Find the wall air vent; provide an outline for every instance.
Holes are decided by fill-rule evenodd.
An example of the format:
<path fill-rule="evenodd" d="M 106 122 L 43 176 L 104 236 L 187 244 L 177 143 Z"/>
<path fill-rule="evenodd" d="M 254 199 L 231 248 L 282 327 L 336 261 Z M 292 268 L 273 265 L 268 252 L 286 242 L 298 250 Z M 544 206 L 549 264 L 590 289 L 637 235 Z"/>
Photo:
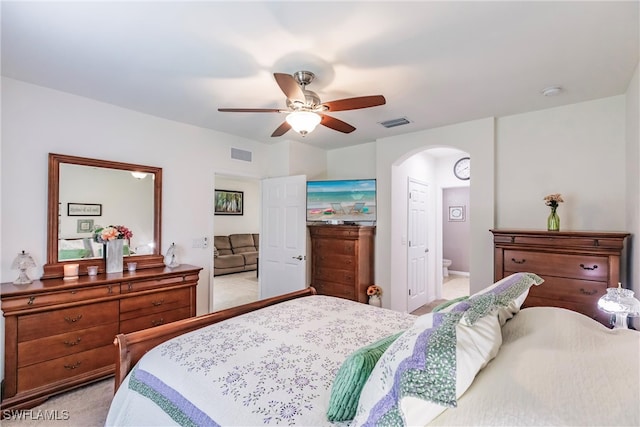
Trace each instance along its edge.
<path fill-rule="evenodd" d="M 250 162 L 252 161 L 252 152 L 235 148 L 231 148 L 231 158 L 233 159 L 245 161 Z"/>
<path fill-rule="evenodd" d="M 378 123 L 380 124 L 386 128 L 390 128 L 398 126 L 405 125 L 411 123 L 407 118 L 403 117 L 395 119 L 393 119 Z"/>

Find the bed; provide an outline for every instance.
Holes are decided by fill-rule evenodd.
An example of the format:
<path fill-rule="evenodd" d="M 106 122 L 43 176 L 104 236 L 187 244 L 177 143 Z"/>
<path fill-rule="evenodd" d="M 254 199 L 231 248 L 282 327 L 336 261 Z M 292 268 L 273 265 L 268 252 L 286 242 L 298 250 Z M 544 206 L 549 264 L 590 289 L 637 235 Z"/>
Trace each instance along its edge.
<path fill-rule="evenodd" d="M 541 283 L 540 277 L 527 273 L 519 273 L 505 278 L 466 300 L 429 315 L 414 316 L 333 297 L 316 295 L 312 288 L 254 304 L 117 337 L 116 342 L 120 359 L 117 365 L 116 390 L 105 425 L 123 426 L 164 425 L 303 425 L 308 426 L 331 425 L 508 425 L 640 425 L 640 333 L 632 330 L 612 330 L 576 312 L 548 307 L 519 308 L 531 287 Z"/>

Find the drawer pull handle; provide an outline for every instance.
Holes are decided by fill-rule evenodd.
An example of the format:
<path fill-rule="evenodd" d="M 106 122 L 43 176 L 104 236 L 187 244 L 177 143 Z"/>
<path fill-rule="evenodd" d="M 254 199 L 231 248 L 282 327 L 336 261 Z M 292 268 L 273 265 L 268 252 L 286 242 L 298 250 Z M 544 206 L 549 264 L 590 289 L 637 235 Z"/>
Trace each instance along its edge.
<path fill-rule="evenodd" d="M 75 317 L 66 317 L 63 319 L 69 323 L 74 323 L 78 321 L 83 317 L 81 313 L 80 315 L 79 315 Z"/>
<path fill-rule="evenodd" d="M 593 295 L 597 293 L 597 290 L 588 291 L 583 288 L 580 288 L 580 292 L 583 294 L 588 295 Z"/>
<path fill-rule="evenodd" d="M 28 301 L 27 304 L 28 305 L 33 305 L 35 298 L 35 296 L 30 296 Z"/>
<path fill-rule="evenodd" d="M 593 267 L 589 267 L 584 265 L 585 264 L 580 264 L 580 267 L 585 270 L 594 270 L 598 268 L 598 266 L 597 265 L 593 265 Z"/>
<path fill-rule="evenodd" d="M 113 289 L 112 287 L 114 286 L 110 285 L 108 287 L 108 294 L 112 294 L 113 293 Z"/>
<path fill-rule="evenodd" d="M 78 368 L 79 366 L 80 368 L 81 362 L 79 361 L 72 365 L 64 365 L 64 368 L 69 370 L 73 370 Z"/>
<path fill-rule="evenodd" d="M 128 282 L 128 290 L 131 291 L 133 290 L 133 284 L 132 282 Z"/>
<path fill-rule="evenodd" d="M 525 259 L 519 260 L 514 259 L 516 258 L 512 258 L 512 262 L 513 262 L 517 264 L 523 264 L 527 261 Z"/>
<path fill-rule="evenodd" d="M 161 301 L 152 301 L 152 305 L 155 306 L 159 306 L 163 304 L 164 303 L 164 299 L 159 300 Z"/>
<path fill-rule="evenodd" d="M 74 341 L 64 341 L 64 344 L 70 347 L 78 345 L 81 341 L 81 338 L 79 337 Z"/>
<path fill-rule="evenodd" d="M 161 318 L 158 320 L 152 320 L 152 322 L 151 322 L 153 326 L 158 326 L 164 324 L 164 320 L 165 319 Z"/>

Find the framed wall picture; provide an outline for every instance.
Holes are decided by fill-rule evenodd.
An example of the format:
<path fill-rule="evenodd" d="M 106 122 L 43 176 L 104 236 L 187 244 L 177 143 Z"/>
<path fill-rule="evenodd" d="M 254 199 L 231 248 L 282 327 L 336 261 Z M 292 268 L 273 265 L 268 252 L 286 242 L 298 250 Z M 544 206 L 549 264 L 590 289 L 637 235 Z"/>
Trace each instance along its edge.
<path fill-rule="evenodd" d="M 241 191 L 220 190 L 216 189 L 215 191 L 214 204 L 214 211 L 215 215 L 243 215 L 244 202 L 243 197 L 243 192 Z"/>
<path fill-rule="evenodd" d="M 449 206 L 449 208 L 448 221 L 453 222 L 461 222 L 465 221 L 465 206 Z"/>
<path fill-rule="evenodd" d="M 73 203 L 67 203 L 67 216 L 102 216 L 102 204 Z"/>
<path fill-rule="evenodd" d="M 90 233 L 93 231 L 94 225 L 94 220 L 92 219 L 78 219 L 77 222 L 77 233 Z"/>

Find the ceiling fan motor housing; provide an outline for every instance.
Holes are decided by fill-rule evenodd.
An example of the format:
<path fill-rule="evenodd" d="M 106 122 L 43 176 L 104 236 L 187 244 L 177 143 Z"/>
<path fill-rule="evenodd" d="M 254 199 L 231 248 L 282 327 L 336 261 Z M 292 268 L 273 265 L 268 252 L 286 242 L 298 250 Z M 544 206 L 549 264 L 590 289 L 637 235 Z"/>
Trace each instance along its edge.
<path fill-rule="evenodd" d="M 309 90 L 303 89 L 303 92 L 305 96 L 305 103 L 303 104 L 298 101 L 287 99 L 287 107 L 293 110 L 314 110 L 321 105 L 321 101 L 318 95 L 314 92 Z"/>

